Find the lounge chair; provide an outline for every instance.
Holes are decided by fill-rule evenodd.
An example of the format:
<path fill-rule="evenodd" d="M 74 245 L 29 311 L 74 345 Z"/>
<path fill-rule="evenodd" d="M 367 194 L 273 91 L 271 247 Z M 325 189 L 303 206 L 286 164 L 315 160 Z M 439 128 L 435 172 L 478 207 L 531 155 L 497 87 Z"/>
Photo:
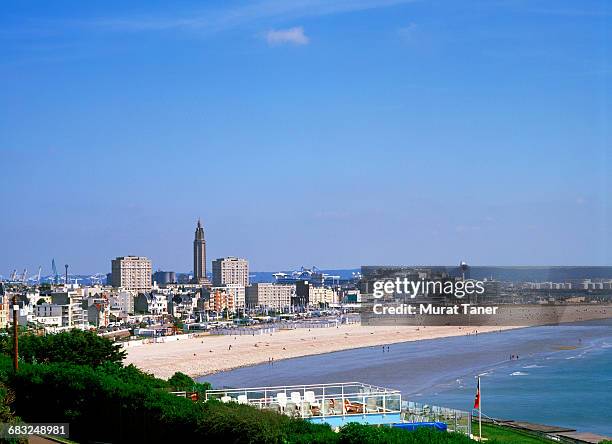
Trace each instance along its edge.
<path fill-rule="evenodd" d="M 307 418 L 313 416 L 313 414 L 311 410 L 311 405 L 308 401 L 304 401 L 302 404 L 302 416 Z"/>
<path fill-rule="evenodd" d="M 263 410 L 270 411 L 281 414 L 281 406 L 277 403 L 270 403 L 269 405 L 264 407 Z"/>
<path fill-rule="evenodd" d="M 281 408 L 282 409 L 284 410 L 286 406 L 287 402 L 287 397 L 286 393 L 282 392 L 278 392 L 276 396 L 277 401 Z"/>
<path fill-rule="evenodd" d="M 373 397 L 368 397 L 366 402 L 365 411 L 367 413 L 376 413 L 380 411 L 381 409 L 377 404 L 377 398 Z"/>
<path fill-rule="evenodd" d="M 316 404 L 317 403 L 314 391 L 305 391 L 304 396 L 304 400 L 312 404 Z"/>
<path fill-rule="evenodd" d="M 291 392 L 291 401 L 295 403 L 295 404 L 299 406 L 300 405 L 302 400 L 300 392 Z"/>
<path fill-rule="evenodd" d="M 336 401 L 332 398 L 328 398 L 324 400 L 322 410 L 323 408 L 323 415 L 335 415 L 340 413 L 336 410 Z"/>
<path fill-rule="evenodd" d="M 299 413 L 297 405 L 293 402 L 292 401 L 288 401 L 285 408 L 284 413 L 289 416 L 294 417 L 299 416 Z"/>
<path fill-rule="evenodd" d="M 344 402 L 344 408 L 346 413 L 349 414 L 354 414 L 363 413 L 363 405 L 358 403 L 353 403 L 347 399 L 345 399 Z"/>

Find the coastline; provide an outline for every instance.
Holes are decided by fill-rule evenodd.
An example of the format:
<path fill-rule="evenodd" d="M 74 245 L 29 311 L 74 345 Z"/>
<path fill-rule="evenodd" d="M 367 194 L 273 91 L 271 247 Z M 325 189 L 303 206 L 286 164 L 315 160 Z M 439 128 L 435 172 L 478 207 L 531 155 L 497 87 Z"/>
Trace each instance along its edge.
<path fill-rule="evenodd" d="M 487 333 L 526 327 L 527 326 L 480 326 L 476 327 L 438 326 L 417 327 L 413 326 L 364 326 L 357 324 L 326 328 L 283 330 L 267 334 L 235 336 L 219 336 L 206 334 L 188 339 L 165 343 L 155 343 L 127 348 L 126 364 L 132 364 L 141 369 L 158 377 L 168 378 L 178 371 L 195 378 L 243 367 L 265 363 L 272 359 L 276 362 L 286 359 L 331 353 L 346 350 L 441 338 Z M 567 311 L 562 321 L 565 323 L 612 317 L 612 305 L 593 305 L 591 306 L 579 306 L 574 310 Z"/>
<path fill-rule="evenodd" d="M 199 379 L 210 383 L 216 388 L 254 387 L 334 383 L 341 381 L 357 381 L 400 390 L 404 401 L 469 411 L 474 401 L 475 375 L 481 375 L 484 393 L 485 413 L 495 418 L 561 426 L 612 436 L 612 401 L 602 387 L 603 382 L 609 380 L 612 361 L 612 319 L 606 319 L 523 328 L 493 333 L 408 342 L 391 345 L 389 352 L 383 353 L 379 347 L 361 348 L 320 355 L 285 360 L 273 365 L 263 364 L 210 375 Z"/>

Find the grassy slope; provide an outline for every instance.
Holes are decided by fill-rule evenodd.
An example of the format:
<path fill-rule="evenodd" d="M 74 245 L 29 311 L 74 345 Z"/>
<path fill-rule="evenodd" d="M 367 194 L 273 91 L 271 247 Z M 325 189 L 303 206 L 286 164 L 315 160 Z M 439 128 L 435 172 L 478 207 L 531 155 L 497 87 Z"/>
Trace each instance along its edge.
<path fill-rule="evenodd" d="M 488 424 L 483 424 L 482 429 L 483 438 L 485 438 L 498 444 L 512 444 L 516 443 L 533 444 L 552 443 L 556 441 L 536 436 L 527 432 L 515 429 Z M 478 423 L 474 421 L 472 428 L 472 432 L 476 437 L 478 434 Z"/>

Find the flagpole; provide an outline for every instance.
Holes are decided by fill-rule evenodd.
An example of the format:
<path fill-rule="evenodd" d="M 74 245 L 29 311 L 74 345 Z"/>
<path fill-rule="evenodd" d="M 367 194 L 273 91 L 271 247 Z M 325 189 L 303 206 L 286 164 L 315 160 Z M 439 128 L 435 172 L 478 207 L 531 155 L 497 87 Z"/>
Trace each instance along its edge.
<path fill-rule="evenodd" d="M 482 394 L 480 380 L 480 374 L 478 377 L 479 398 L 479 442 L 482 442 Z"/>

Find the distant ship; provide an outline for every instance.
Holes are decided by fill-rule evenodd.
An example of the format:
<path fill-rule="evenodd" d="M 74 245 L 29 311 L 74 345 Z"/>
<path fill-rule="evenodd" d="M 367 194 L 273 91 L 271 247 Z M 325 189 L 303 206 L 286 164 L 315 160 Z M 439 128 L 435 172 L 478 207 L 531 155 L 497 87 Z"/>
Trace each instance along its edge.
<path fill-rule="evenodd" d="M 334 286 L 340 284 L 341 276 L 337 275 L 332 275 L 325 273 L 313 266 L 312 268 L 308 268 L 302 267 L 298 270 L 289 273 L 281 272 L 273 273 L 273 276 L 277 284 L 294 284 L 298 281 L 306 280 L 316 286 Z"/>

